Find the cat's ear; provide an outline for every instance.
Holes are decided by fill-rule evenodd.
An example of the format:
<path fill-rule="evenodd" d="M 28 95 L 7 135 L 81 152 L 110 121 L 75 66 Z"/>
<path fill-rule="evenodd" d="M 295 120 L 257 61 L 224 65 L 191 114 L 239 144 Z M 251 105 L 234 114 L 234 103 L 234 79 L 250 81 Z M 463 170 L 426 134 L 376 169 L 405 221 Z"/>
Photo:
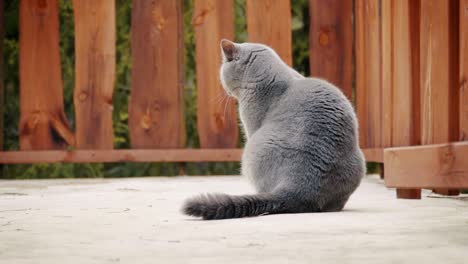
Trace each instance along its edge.
<path fill-rule="evenodd" d="M 236 44 L 226 39 L 222 39 L 220 44 L 222 50 L 223 56 L 228 62 L 233 60 L 235 58 L 237 51 Z"/>

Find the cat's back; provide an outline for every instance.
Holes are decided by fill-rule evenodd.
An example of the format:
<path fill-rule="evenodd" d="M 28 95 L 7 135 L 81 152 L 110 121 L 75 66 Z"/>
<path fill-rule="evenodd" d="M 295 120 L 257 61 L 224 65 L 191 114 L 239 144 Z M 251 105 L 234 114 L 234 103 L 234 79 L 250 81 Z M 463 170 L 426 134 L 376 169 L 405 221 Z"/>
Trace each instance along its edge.
<path fill-rule="evenodd" d="M 293 116 L 300 119 L 301 117 L 308 118 L 315 118 L 322 115 L 327 116 L 332 116 L 343 120 L 348 120 L 352 123 L 351 126 L 356 122 L 356 119 L 353 108 L 350 102 L 342 92 L 334 85 L 324 80 L 316 78 L 305 78 L 303 79 L 295 80 L 290 83 L 288 88 L 274 110 L 273 116 Z"/>

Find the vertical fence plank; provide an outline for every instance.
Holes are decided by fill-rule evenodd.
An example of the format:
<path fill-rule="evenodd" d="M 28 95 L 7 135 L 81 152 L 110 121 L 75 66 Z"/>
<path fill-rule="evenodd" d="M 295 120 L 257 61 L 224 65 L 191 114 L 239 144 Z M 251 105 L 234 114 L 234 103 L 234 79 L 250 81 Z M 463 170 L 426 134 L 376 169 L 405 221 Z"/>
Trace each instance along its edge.
<path fill-rule="evenodd" d="M 468 78 L 468 0 L 460 0 L 460 8 L 459 6 L 460 14 L 460 45 L 459 49 L 460 53 L 460 83 L 459 120 L 459 138 L 461 141 L 468 140 Z"/>
<path fill-rule="evenodd" d="M 458 1 L 451 1 L 426 0 L 421 2 L 421 48 L 420 52 L 421 60 L 420 74 L 421 82 L 421 138 L 422 144 L 432 144 L 443 143 L 458 140 L 458 101 L 458 55 L 454 56 L 453 52 L 458 52 Z M 435 192 L 448 195 L 455 195 L 459 193 L 456 190 L 436 189 Z M 455 20 L 457 23 L 452 23 L 451 20 Z M 457 12 L 452 11 L 456 8 Z"/>
<path fill-rule="evenodd" d="M 383 147 L 390 147 L 392 144 L 392 129 L 393 107 L 392 87 L 393 87 L 392 71 L 393 63 L 393 52 L 392 48 L 393 38 L 392 28 L 393 22 L 392 0 L 381 0 L 381 53 L 382 63 L 381 69 L 382 109 L 382 119 L 381 126 L 382 124 L 381 145 Z"/>
<path fill-rule="evenodd" d="M 291 18 L 290 0 L 247 0 L 247 21 L 248 37 L 250 42 L 262 43 L 271 46 L 288 65 L 292 66 L 292 53 Z"/>
<path fill-rule="evenodd" d="M 352 25 L 353 5 L 353 1 L 345 1 L 333 0 L 329 1 L 317 0 L 309 0 L 310 22 L 310 67 L 312 76 L 324 78 L 339 87 L 350 100 L 352 97 L 352 73 L 353 63 L 352 59 L 353 45 L 353 30 Z"/>
<path fill-rule="evenodd" d="M 156 1 L 134 0 L 132 10 L 131 38 L 132 60 L 132 86 L 129 107 L 129 124 L 131 144 L 133 148 L 153 148 L 162 147 L 175 148 L 183 146 L 185 133 L 184 129 L 183 108 L 183 78 L 184 74 L 183 65 L 183 59 L 182 0 L 170 1 L 160 0 Z"/>
<path fill-rule="evenodd" d="M 221 58 L 220 40 L 224 38 L 233 40 L 234 36 L 233 0 L 194 0 L 194 15 L 192 24 L 195 30 L 196 51 L 197 95 L 197 121 L 200 144 L 201 148 L 231 148 L 236 147 L 238 140 L 238 133 L 236 109 L 233 100 L 226 99 L 222 100 L 224 93 L 219 80 L 219 70 Z"/>
<path fill-rule="evenodd" d="M 4 59 L 3 55 L 4 29 L 4 0 L 0 0 L 0 151 L 2 151 L 4 146 L 4 118 L 5 106 L 5 102 L 4 77 Z M 3 174 L 3 170 L 1 164 L 0 166 L 0 176 L 4 175 Z"/>
<path fill-rule="evenodd" d="M 382 0 L 382 46 L 383 50 L 382 59 L 382 77 L 383 101 L 390 100 L 392 106 L 384 105 L 384 120 L 390 124 L 385 124 L 383 134 L 383 144 L 387 147 L 389 143 L 393 146 L 406 146 L 419 144 L 419 67 L 419 18 L 418 14 L 419 8 L 419 1 L 413 1 L 409 2 L 405 0 Z M 397 189 L 397 198 L 418 199 L 421 197 L 421 189 Z"/>
<path fill-rule="evenodd" d="M 20 107 L 21 111 L 20 126 L 20 149 L 53 149 L 63 147 L 67 144 L 74 145 L 74 136 L 69 130 L 64 112 L 59 45 L 58 5 L 57 0 L 45 0 L 41 1 L 31 0 L 20 0 Z"/>
<path fill-rule="evenodd" d="M 115 37 L 116 33 L 115 16 L 115 1 L 107 1 L 73 0 L 75 23 L 75 72 L 76 70 L 74 98 L 76 129 L 76 146 L 80 149 L 113 149 L 112 103 L 115 75 Z"/>
<path fill-rule="evenodd" d="M 357 113 L 360 124 L 360 143 L 363 148 L 372 148 L 381 146 L 382 127 L 382 108 L 381 104 L 382 100 L 381 77 L 381 52 L 380 37 L 381 31 L 379 9 L 379 1 L 355 0 L 356 34 L 356 97 Z"/>
<path fill-rule="evenodd" d="M 393 75 L 393 97 L 394 101 L 392 127 L 392 146 L 403 146 L 416 145 L 420 143 L 419 130 L 419 122 L 418 118 L 419 112 L 419 39 L 419 26 L 418 28 L 419 17 L 416 15 L 419 8 L 417 1 L 411 1 L 411 3 L 405 0 L 398 0 L 393 2 L 394 7 L 392 32 L 393 36 L 392 51 L 393 49 L 393 67 L 392 71 Z"/>

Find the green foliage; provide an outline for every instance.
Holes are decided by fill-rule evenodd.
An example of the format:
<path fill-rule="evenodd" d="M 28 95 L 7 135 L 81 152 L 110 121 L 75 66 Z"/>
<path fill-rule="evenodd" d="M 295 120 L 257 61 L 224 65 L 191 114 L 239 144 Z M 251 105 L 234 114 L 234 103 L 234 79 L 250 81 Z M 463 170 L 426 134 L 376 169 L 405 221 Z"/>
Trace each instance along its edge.
<path fill-rule="evenodd" d="M 227 163 L 200 163 L 178 164 L 134 163 L 94 164 L 47 164 L 25 165 L 4 165 L 3 178 L 22 178 L 95 177 L 122 177 L 160 175 L 175 175 L 182 173 L 195 175 L 206 174 L 215 175 L 239 173 L 239 163 L 235 162 Z M 115 148 L 130 148 L 127 110 L 131 84 L 131 62 L 130 39 L 131 11 L 131 0 L 116 0 L 117 35 L 116 44 L 116 79 L 113 102 L 114 106 L 113 119 Z M 19 94 L 18 61 L 19 57 L 18 32 L 19 0 L 6 1 L 5 10 L 5 32 L 4 47 L 6 100 L 5 125 L 5 150 L 18 150 Z M 184 0 L 184 11 L 183 15 L 184 25 L 185 59 L 185 105 L 186 145 L 190 148 L 198 148 L 199 144 L 197 131 L 196 74 L 194 29 L 191 24 L 193 15 L 193 0 Z M 73 89 L 74 85 L 74 25 L 72 1 L 60 0 L 60 50 L 64 91 L 65 112 L 71 126 L 74 127 Z M 294 67 L 302 73 L 308 75 L 309 69 L 308 36 L 309 24 L 307 0 L 291 1 L 293 18 L 292 22 Z M 237 42 L 247 41 L 245 0 L 235 0 L 235 38 Z M 241 138 L 238 146 L 244 145 Z"/>

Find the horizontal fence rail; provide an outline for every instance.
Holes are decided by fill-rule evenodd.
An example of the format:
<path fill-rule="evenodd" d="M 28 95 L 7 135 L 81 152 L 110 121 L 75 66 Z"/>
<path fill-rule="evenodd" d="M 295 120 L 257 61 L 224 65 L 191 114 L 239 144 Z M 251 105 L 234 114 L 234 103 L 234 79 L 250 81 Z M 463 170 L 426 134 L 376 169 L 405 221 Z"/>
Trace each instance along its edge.
<path fill-rule="evenodd" d="M 19 132 L 20 151 L 0 151 L 0 164 L 70 162 L 173 162 L 240 161 L 242 149 L 237 149 L 239 138 L 235 103 L 224 106 L 213 103 L 222 91 L 218 75 L 221 57 L 219 43 L 222 38 L 234 39 L 234 2 L 229 0 L 195 0 L 191 25 L 195 33 L 197 92 L 197 127 L 201 149 L 185 149 L 184 93 L 183 0 L 165 1 L 132 0 L 131 45 L 132 72 L 128 117 L 131 149 L 113 149 L 112 105 L 116 60 L 115 1 L 73 1 L 75 32 L 75 73 L 74 104 L 76 128 L 72 131 L 64 113 L 59 46 L 58 0 L 20 0 L 20 104 L 21 116 Z M 385 164 L 385 178 L 393 187 L 397 187 L 399 196 L 413 198 L 420 196 L 420 188 L 454 188 L 466 186 L 466 170 L 460 178 L 460 183 L 441 184 L 433 178 L 423 178 L 426 182 L 405 180 L 407 172 L 395 170 L 396 162 L 389 153 L 398 153 L 398 147 L 404 147 L 410 162 L 417 153 L 429 155 L 441 146 L 431 145 L 466 140 L 468 136 L 467 47 L 468 0 L 426 1 L 384 0 L 329 1 L 309 0 L 310 30 L 309 35 L 310 75 L 326 79 L 340 87 L 355 106 L 359 122 L 359 141 L 367 160 Z M 291 3 L 287 0 L 246 0 L 248 41 L 264 43 L 273 47 L 287 64 L 292 65 Z M 457 159 L 466 159 L 466 144 L 457 145 Z M 385 148 L 393 149 L 384 155 Z M 412 146 L 426 145 L 424 149 Z M 71 146 L 77 150 L 67 151 Z"/>

